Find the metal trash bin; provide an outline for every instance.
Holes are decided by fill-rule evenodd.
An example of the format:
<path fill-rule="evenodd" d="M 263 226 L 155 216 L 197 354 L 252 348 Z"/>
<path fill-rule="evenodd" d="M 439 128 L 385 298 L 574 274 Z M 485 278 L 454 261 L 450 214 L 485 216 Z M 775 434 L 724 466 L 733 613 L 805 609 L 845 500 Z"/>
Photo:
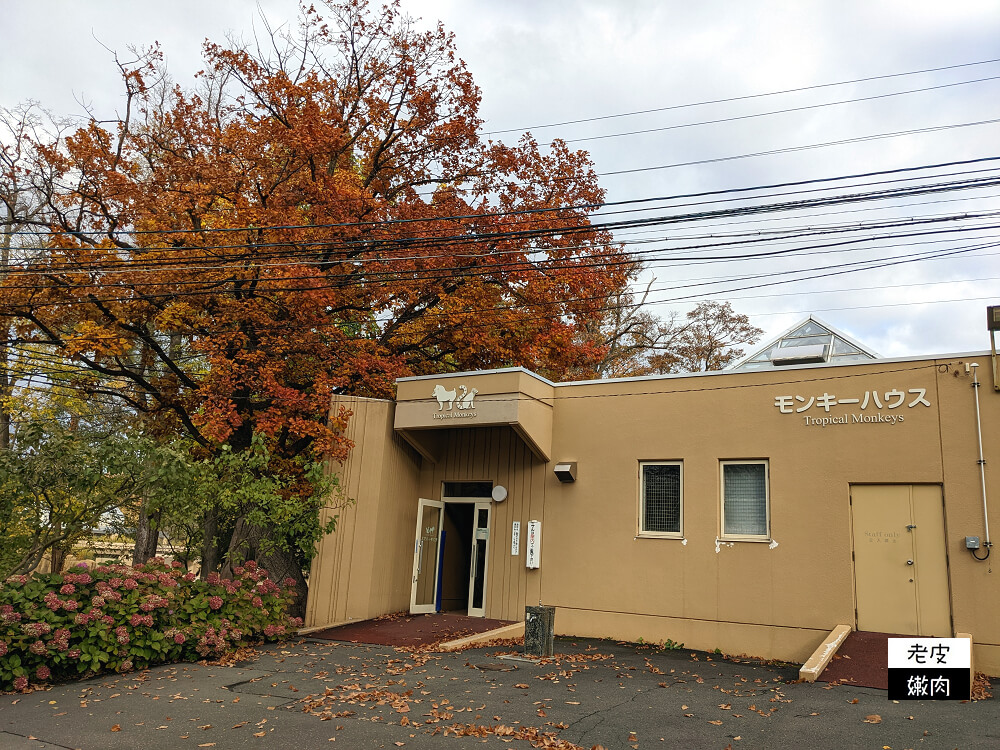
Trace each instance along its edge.
<path fill-rule="evenodd" d="M 554 626 L 555 606 L 526 606 L 524 644 L 524 651 L 525 655 L 541 657 L 551 657 L 554 652 Z"/>

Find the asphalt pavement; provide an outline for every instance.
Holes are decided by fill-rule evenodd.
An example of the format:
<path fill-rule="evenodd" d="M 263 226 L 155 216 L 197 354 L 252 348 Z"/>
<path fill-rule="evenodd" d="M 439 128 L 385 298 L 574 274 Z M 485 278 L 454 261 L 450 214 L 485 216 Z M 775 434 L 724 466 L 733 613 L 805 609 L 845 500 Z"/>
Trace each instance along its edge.
<path fill-rule="evenodd" d="M 112 675 L 48 688 L 24 695 L 0 694 L 0 749 L 9 750 L 48 748 L 175 750 L 182 748 L 345 748 L 593 748 L 847 748 L 902 749 L 907 748 L 1000 748 L 1000 699 L 971 702 L 889 701 L 884 691 L 847 685 L 796 683 L 797 665 L 769 665 L 732 660 L 713 654 L 586 639 L 556 641 L 557 658 L 542 661 L 521 658 L 512 647 L 477 648 L 455 653 L 416 652 L 390 647 L 300 639 L 269 647 L 234 665 L 177 664 L 126 675 Z"/>

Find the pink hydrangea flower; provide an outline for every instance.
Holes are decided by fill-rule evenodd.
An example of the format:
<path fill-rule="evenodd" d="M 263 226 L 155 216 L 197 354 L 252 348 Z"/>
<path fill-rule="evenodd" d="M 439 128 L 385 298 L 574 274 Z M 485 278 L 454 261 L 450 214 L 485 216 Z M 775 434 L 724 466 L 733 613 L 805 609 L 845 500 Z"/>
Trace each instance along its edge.
<path fill-rule="evenodd" d="M 62 602 L 62 607 L 69 611 L 76 611 L 79 607 L 79 602 L 72 600 L 66 600 Z"/>
<path fill-rule="evenodd" d="M 124 583 L 124 588 L 129 591 L 135 590 L 139 586 L 136 580 L 132 578 L 127 578 Z"/>
<path fill-rule="evenodd" d="M 76 591 L 76 587 L 71 583 L 66 583 L 60 587 L 60 593 L 64 595 L 73 595 Z"/>
<path fill-rule="evenodd" d="M 0 657 L 6 655 L 8 649 L 6 641 L 0 639 Z"/>
<path fill-rule="evenodd" d="M 13 686 L 16 691 L 25 691 L 28 686 L 28 678 L 23 676 L 14 679 Z"/>
<path fill-rule="evenodd" d="M 263 602 L 259 596 L 255 596 L 252 600 L 252 606 L 256 608 L 260 608 L 263 606 Z"/>
<path fill-rule="evenodd" d="M 209 605 L 212 610 L 216 610 L 220 609 L 223 605 L 223 599 L 218 596 L 211 596 L 208 600 Z"/>
<path fill-rule="evenodd" d="M 36 671 L 36 675 L 39 680 L 46 680 L 50 677 L 51 673 L 50 668 L 44 665 L 40 665 Z"/>
<path fill-rule="evenodd" d="M 72 659 L 78 659 L 81 655 L 81 650 L 77 648 L 72 648 L 67 651 L 67 656 Z"/>
<path fill-rule="evenodd" d="M 28 650 L 32 653 L 38 655 L 45 655 L 47 651 L 47 648 L 44 642 L 40 640 L 36 640 L 29 646 Z"/>

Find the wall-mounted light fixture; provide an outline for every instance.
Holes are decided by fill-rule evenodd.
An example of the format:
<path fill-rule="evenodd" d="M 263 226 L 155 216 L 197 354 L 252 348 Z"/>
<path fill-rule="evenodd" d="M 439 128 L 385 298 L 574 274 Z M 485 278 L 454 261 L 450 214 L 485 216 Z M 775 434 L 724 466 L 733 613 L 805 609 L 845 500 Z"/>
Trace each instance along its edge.
<path fill-rule="evenodd" d="M 562 462 L 556 464 L 554 468 L 554 473 L 561 483 L 570 483 L 575 482 L 577 470 L 577 462 Z"/>
<path fill-rule="evenodd" d="M 994 391 L 1000 391 L 1000 377 L 998 377 L 998 373 L 997 356 L 995 338 L 995 332 L 1000 329 L 1000 305 L 996 306 L 987 306 L 987 327 L 990 333 L 991 343 L 991 350 L 993 381 Z"/>

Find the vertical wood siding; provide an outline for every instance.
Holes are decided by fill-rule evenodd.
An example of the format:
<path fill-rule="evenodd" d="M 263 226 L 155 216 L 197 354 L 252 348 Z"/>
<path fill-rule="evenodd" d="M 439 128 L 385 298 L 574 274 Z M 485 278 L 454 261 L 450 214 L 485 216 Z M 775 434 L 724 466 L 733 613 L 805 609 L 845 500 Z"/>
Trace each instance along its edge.
<path fill-rule="evenodd" d="M 353 412 L 345 434 L 354 443 L 354 448 L 344 464 L 331 463 L 331 471 L 339 477 L 342 495 L 354 502 L 332 502 L 335 507 L 322 512 L 323 521 L 334 515 L 339 516 L 336 530 L 321 541 L 311 569 L 306 620 L 307 627 L 367 618 L 408 609 L 420 457 L 393 430 L 393 402 L 342 397 L 334 403 L 335 410 L 342 404 Z"/>
<path fill-rule="evenodd" d="M 442 460 L 435 464 L 425 463 L 420 480 L 420 497 L 441 500 L 443 481 L 489 481 L 508 488 L 508 497 L 504 502 L 492 504 L 490 531 L 490 547 L 486 586 L 486 617 L 510 620 L 523 620 L 525 604 L 538 604 L 540 588 L 540 571 L 525 569 L 525 543 L 527 522 L 531 520 L 543 521 L 545 464 L 536 459 L 521 439 L 508 426 L 452 429 Z M 511 555 L 512 524 L 520 520 L 522 537 L 520 553 L 517 557 Z M 545 527 L 543 522 L 543 551 Z"/>

